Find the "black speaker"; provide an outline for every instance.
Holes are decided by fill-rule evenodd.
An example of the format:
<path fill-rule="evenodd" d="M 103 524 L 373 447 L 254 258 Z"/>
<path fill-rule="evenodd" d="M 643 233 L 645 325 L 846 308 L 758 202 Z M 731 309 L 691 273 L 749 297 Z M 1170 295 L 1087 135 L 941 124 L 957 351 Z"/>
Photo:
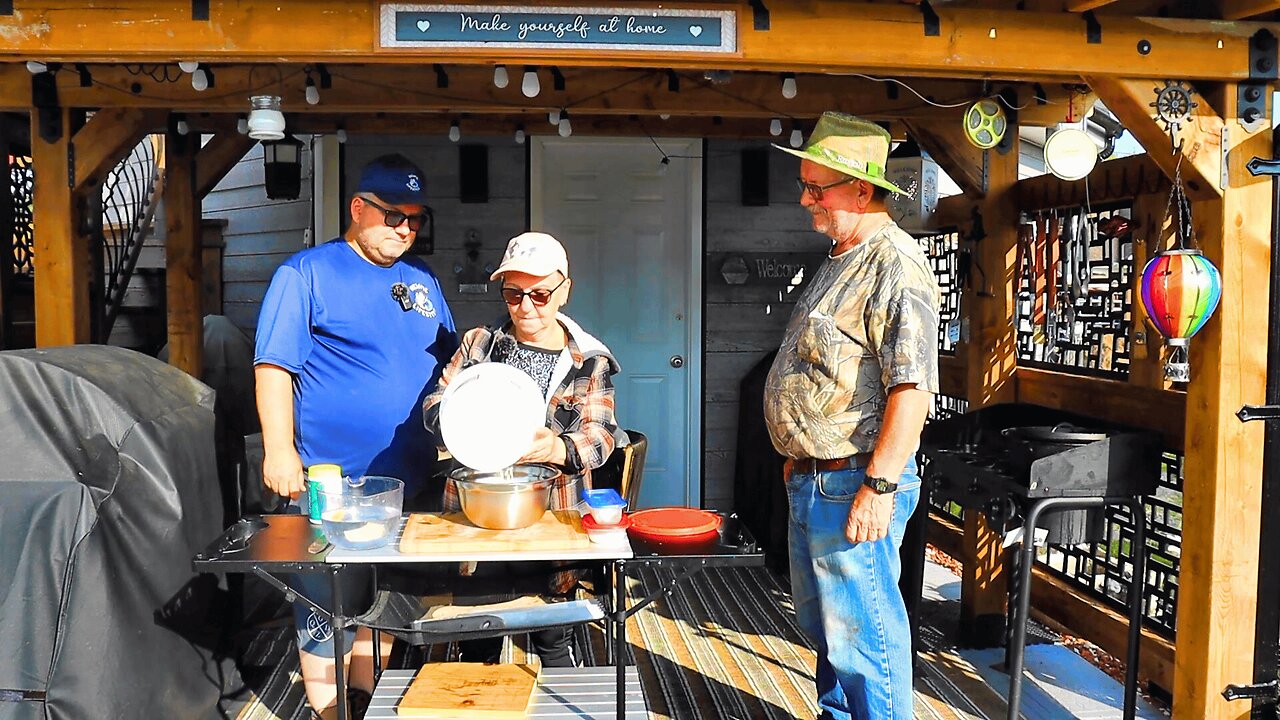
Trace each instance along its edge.
<path fill-rule="evenodd" d="M 461 203 L 487 203 L 489 198 L 488 177 L 488 149 L 486 145 L 472 144 L 459 146 L 459 177 L 460 199 Z"/>
<path fill-rule="evenodd" d="M 746 148 L 741 151 L 741 202 L 743 206 L 769 206 L 769 152 L 767 148 Z"/>

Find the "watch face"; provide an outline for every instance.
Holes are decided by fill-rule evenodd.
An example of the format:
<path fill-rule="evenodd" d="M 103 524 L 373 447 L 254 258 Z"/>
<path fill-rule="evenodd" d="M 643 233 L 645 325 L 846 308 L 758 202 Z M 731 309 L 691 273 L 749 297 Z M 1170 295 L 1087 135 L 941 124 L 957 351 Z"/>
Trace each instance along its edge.
<path fill-rule="evenodd" d="M 897 484 L 886 479 L 877 477 L 867 476 L 865 480 L 865 484 L 878 493 L 882 493 L 894 492 L 897 488 Z"/>

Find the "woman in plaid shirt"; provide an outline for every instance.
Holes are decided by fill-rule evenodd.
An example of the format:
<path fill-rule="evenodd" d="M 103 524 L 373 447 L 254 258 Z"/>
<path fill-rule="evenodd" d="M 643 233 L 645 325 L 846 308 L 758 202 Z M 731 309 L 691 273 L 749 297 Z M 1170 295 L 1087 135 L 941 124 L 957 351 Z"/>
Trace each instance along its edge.
<path fill-rule="evenodd" d="M 427 428 L 439 436 L 439 404 L 446 388 L 459 371 L 482 362 L 501 362 L 525 370 L 539 386 L 547 402 L 545 426 L 539 429 L 528 452 L 519 462 L 549 464 L 564 471 L 551 492 L 551 510 L 576 508 L 583 490 L 591 488 L 591 471 L 603 465 L 617 444 L 626 444 L 625 433 L 619 430 L 614 413 L 614 388 L 610 377 L 620 369 L 607 347 L 559 311 L 567 301 L 572 283 L 568 275 L 568 259 L 562 245 L 550 234 L 529 232 L 510 239 L 502 263 L 489 279 L 502 281 L 501 291 L 510 319 L 499 328 L 478 327 L 465 333 L 459 348 L 443 372 L 437 389 L 424 400 L 423 415 Z M 555 629 L 535 634 L 534 644 L 545 666 L 574 666 L 567 630 Z M 451 512 L 461 510 L 456 488 L 451 479 L 445 486 L 444 511 Z M 566 593 L 577 576 L 568 572 L 555 573 L 552 591 Z"/>

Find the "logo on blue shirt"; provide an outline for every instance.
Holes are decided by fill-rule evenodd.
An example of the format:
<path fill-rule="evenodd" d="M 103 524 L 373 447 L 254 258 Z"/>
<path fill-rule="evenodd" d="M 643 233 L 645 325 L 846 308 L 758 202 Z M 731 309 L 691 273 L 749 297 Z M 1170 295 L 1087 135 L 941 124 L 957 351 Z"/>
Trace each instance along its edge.
<path fill-rule="evenodd" d="M 413 309 L 425 317 L 432 318 L 436 317 L 436 310 L 430 299 L 429 293 L 426 287 L 420 283 L 414 283 L 409 286 L 409 292 Z"/>

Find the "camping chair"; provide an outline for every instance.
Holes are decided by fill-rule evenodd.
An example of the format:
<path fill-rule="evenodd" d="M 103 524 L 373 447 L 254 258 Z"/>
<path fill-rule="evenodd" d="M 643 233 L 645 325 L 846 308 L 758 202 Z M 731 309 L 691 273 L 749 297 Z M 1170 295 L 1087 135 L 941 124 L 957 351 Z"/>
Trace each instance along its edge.
<path fill-rule="evenodd" d="M 638 502 L 647 447 L 647 438 L 643 433 L 633 430 L 625 430 L 630 442 L 626 446 L 616 447 L 604 465 L 592 472 L 592 486 L 597 489 L 610 488 L 617 490 L 627 502 L 629 510 L 635 510 Z"/>

